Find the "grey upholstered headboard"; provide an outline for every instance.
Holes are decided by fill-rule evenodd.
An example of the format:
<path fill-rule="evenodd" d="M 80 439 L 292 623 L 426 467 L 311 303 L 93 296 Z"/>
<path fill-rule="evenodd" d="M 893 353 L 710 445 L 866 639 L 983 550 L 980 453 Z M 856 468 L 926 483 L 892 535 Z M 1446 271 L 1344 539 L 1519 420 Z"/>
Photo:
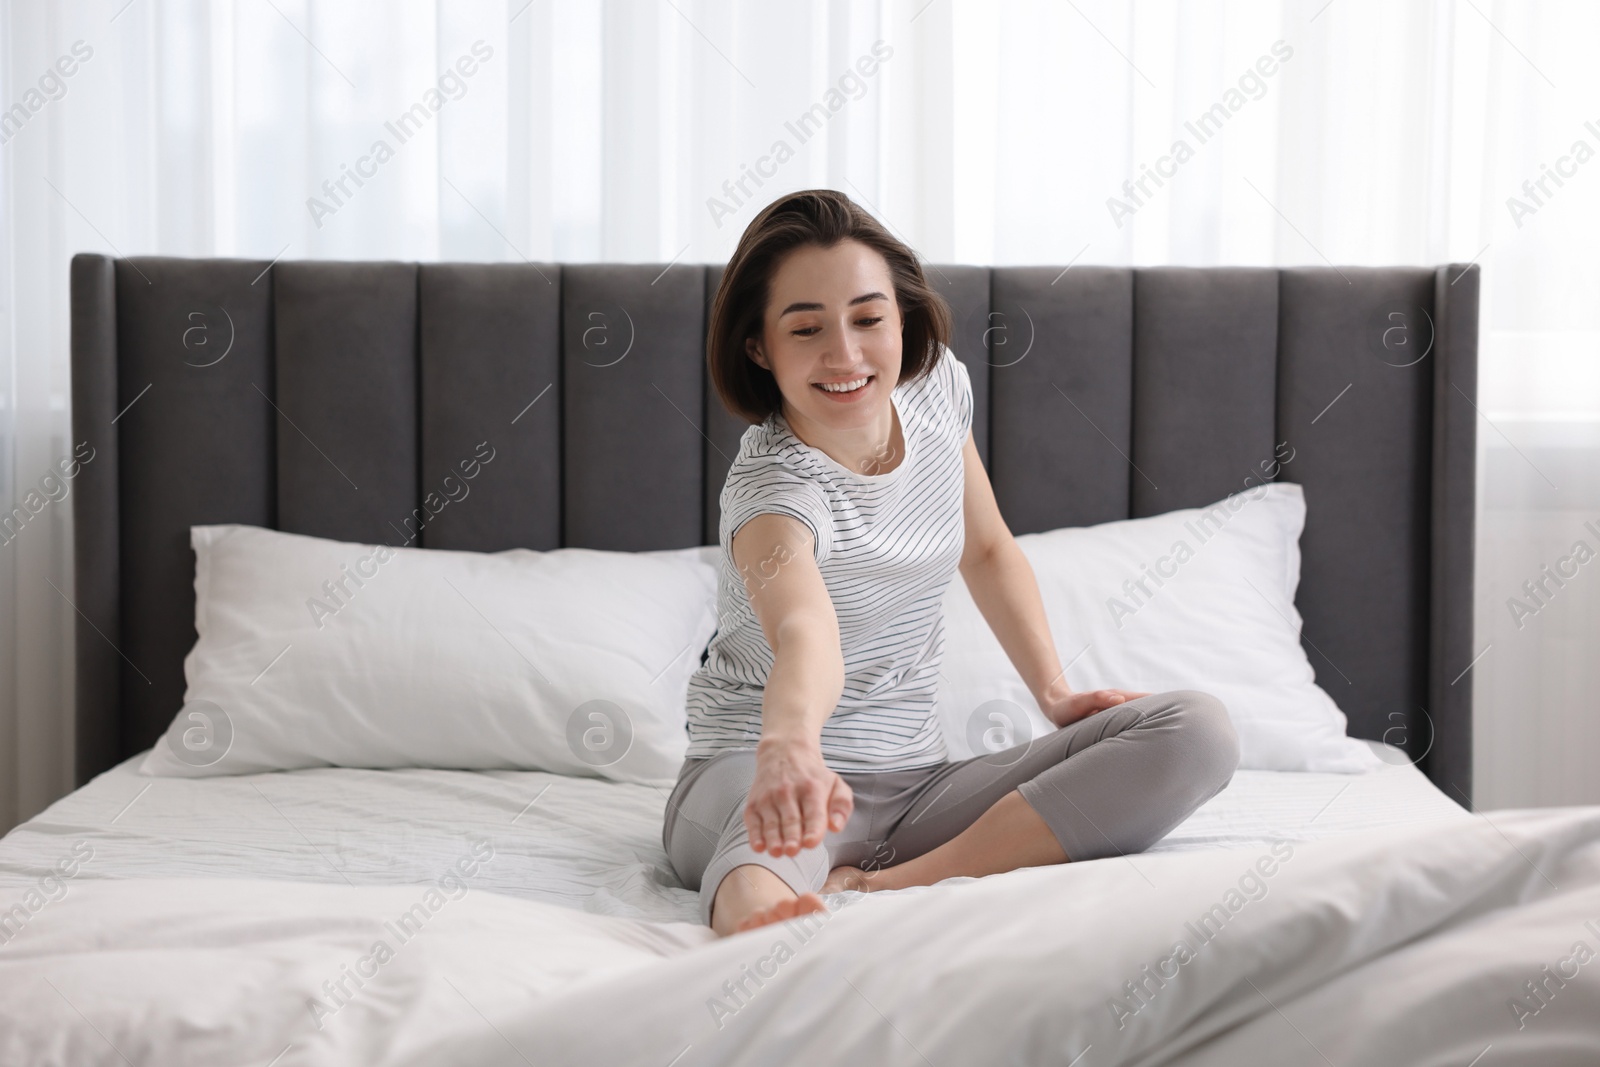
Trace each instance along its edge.
<path fill-rule="evenodd" d="M 194 641 L 190 524 L 238 522 L 351 541 L 479 550 L 573 546 L 635 551 L 716 543 L 719 489 L 744 427 L 719 407 L 704 370 L 705 319 L 720 267 L 211 260 L 78 255 L 72 263 L 73 438 L 96 450 L 76 479 L 77 767 L 80 781 L 155 742 L 183 701 L 183 657 Z M 978 406 L 973 431 L 1013 533 L 1147 515 L 1217 501 L 1293 450 L 1278 476 L 1304 485 L 1309 509 L 1298 603 L 1316 676 L 1350 716 L 1352 733 L 1401 745 L 1448 794 L 1471 792 L 1471 659 L 1478 270 L 1457 265 L 1434 269 L 928 268 L 957 315 L 956 353 L 969 367 Z M 486 441 L 496 455 L 460 501 L 445 497 L 442 479 Z"/>

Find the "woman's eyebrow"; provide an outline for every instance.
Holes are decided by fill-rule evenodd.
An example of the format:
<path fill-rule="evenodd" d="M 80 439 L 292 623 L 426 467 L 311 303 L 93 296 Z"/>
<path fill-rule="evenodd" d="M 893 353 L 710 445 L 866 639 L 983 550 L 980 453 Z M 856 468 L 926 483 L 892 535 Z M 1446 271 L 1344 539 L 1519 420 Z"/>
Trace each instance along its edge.
<path fill-rule="evenodd" d="M 780 318 L 794 312 L 805 311 L 819 311 L 825 309 L 823 304 L 815 302 L 795 302 L 787 306 L 780 314 Z M 857 297 L 851 300 L 847 306 L 854 306 L 875 300 L 887 300 L 886 294 L 875 291 Z"/>

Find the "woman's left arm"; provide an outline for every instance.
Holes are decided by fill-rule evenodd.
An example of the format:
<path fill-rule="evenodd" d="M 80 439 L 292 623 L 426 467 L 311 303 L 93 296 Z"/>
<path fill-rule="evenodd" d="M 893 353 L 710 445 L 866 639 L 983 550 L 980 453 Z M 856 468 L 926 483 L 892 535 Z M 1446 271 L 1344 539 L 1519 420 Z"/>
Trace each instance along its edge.
<path fill-rule="evenodd" d="M 1109 689 L 1075 693 L 1067 682 L 1052 638 L 1034 571 L 1003 520 L 970 431 L 964 449 L 964 549 L 959 568 L 974 601 L 1047 718 L 1059 727 L 1146 693 Z"/>

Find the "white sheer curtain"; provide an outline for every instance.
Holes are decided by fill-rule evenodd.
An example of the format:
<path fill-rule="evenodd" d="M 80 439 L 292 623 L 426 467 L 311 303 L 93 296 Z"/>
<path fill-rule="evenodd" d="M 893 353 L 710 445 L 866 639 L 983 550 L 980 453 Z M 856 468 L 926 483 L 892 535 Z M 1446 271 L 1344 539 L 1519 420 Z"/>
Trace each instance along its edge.
<path fill-rule="evenodd" d="M 129 254 L 493 260 L 720 262 L 758 206 L 785 190 L 826 184 L 858 198 L 931 260 L 1002 264 L 1423 264 L 1473 260 L 1484 266 L 1477 645 L 1478 773 L 1479 806 L 1600 801 L 1589 766 L 1600 746 L 1600 562 L 1534 600 L 1521 588 L 1583 541 L 1600 551 L 1600 426 L 1600 71 L 1588 53 L 1600 33 L 1600 10 L 1585 0 L 1528 4 L 1497 0 L 1218 2 L 891 0 L 772 5 L 749 0 L 381 0 L 0 0 L 0 191 L 0 501 L 18 507 L 70 451 L 67 262 L 80 249 Z M 46 506 L 0 549 L 0 827 L 35 812 L 71 785 L 71 496 Z"/>

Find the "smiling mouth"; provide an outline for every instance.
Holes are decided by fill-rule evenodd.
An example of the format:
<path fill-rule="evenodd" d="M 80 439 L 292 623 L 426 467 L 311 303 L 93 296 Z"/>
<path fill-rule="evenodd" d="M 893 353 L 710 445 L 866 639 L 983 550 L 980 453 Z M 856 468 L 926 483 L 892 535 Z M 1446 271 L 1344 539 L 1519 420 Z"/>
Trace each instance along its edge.
<path fill-rule="evenodd" d="M 875 379 L 875 375 L 870 375 L 848 382 L 826 385 L 819 383 L 813 383 L 814 387 L 826 392 L 836 394 L 845 394 L 857 391 L 865 387 Z"/>

